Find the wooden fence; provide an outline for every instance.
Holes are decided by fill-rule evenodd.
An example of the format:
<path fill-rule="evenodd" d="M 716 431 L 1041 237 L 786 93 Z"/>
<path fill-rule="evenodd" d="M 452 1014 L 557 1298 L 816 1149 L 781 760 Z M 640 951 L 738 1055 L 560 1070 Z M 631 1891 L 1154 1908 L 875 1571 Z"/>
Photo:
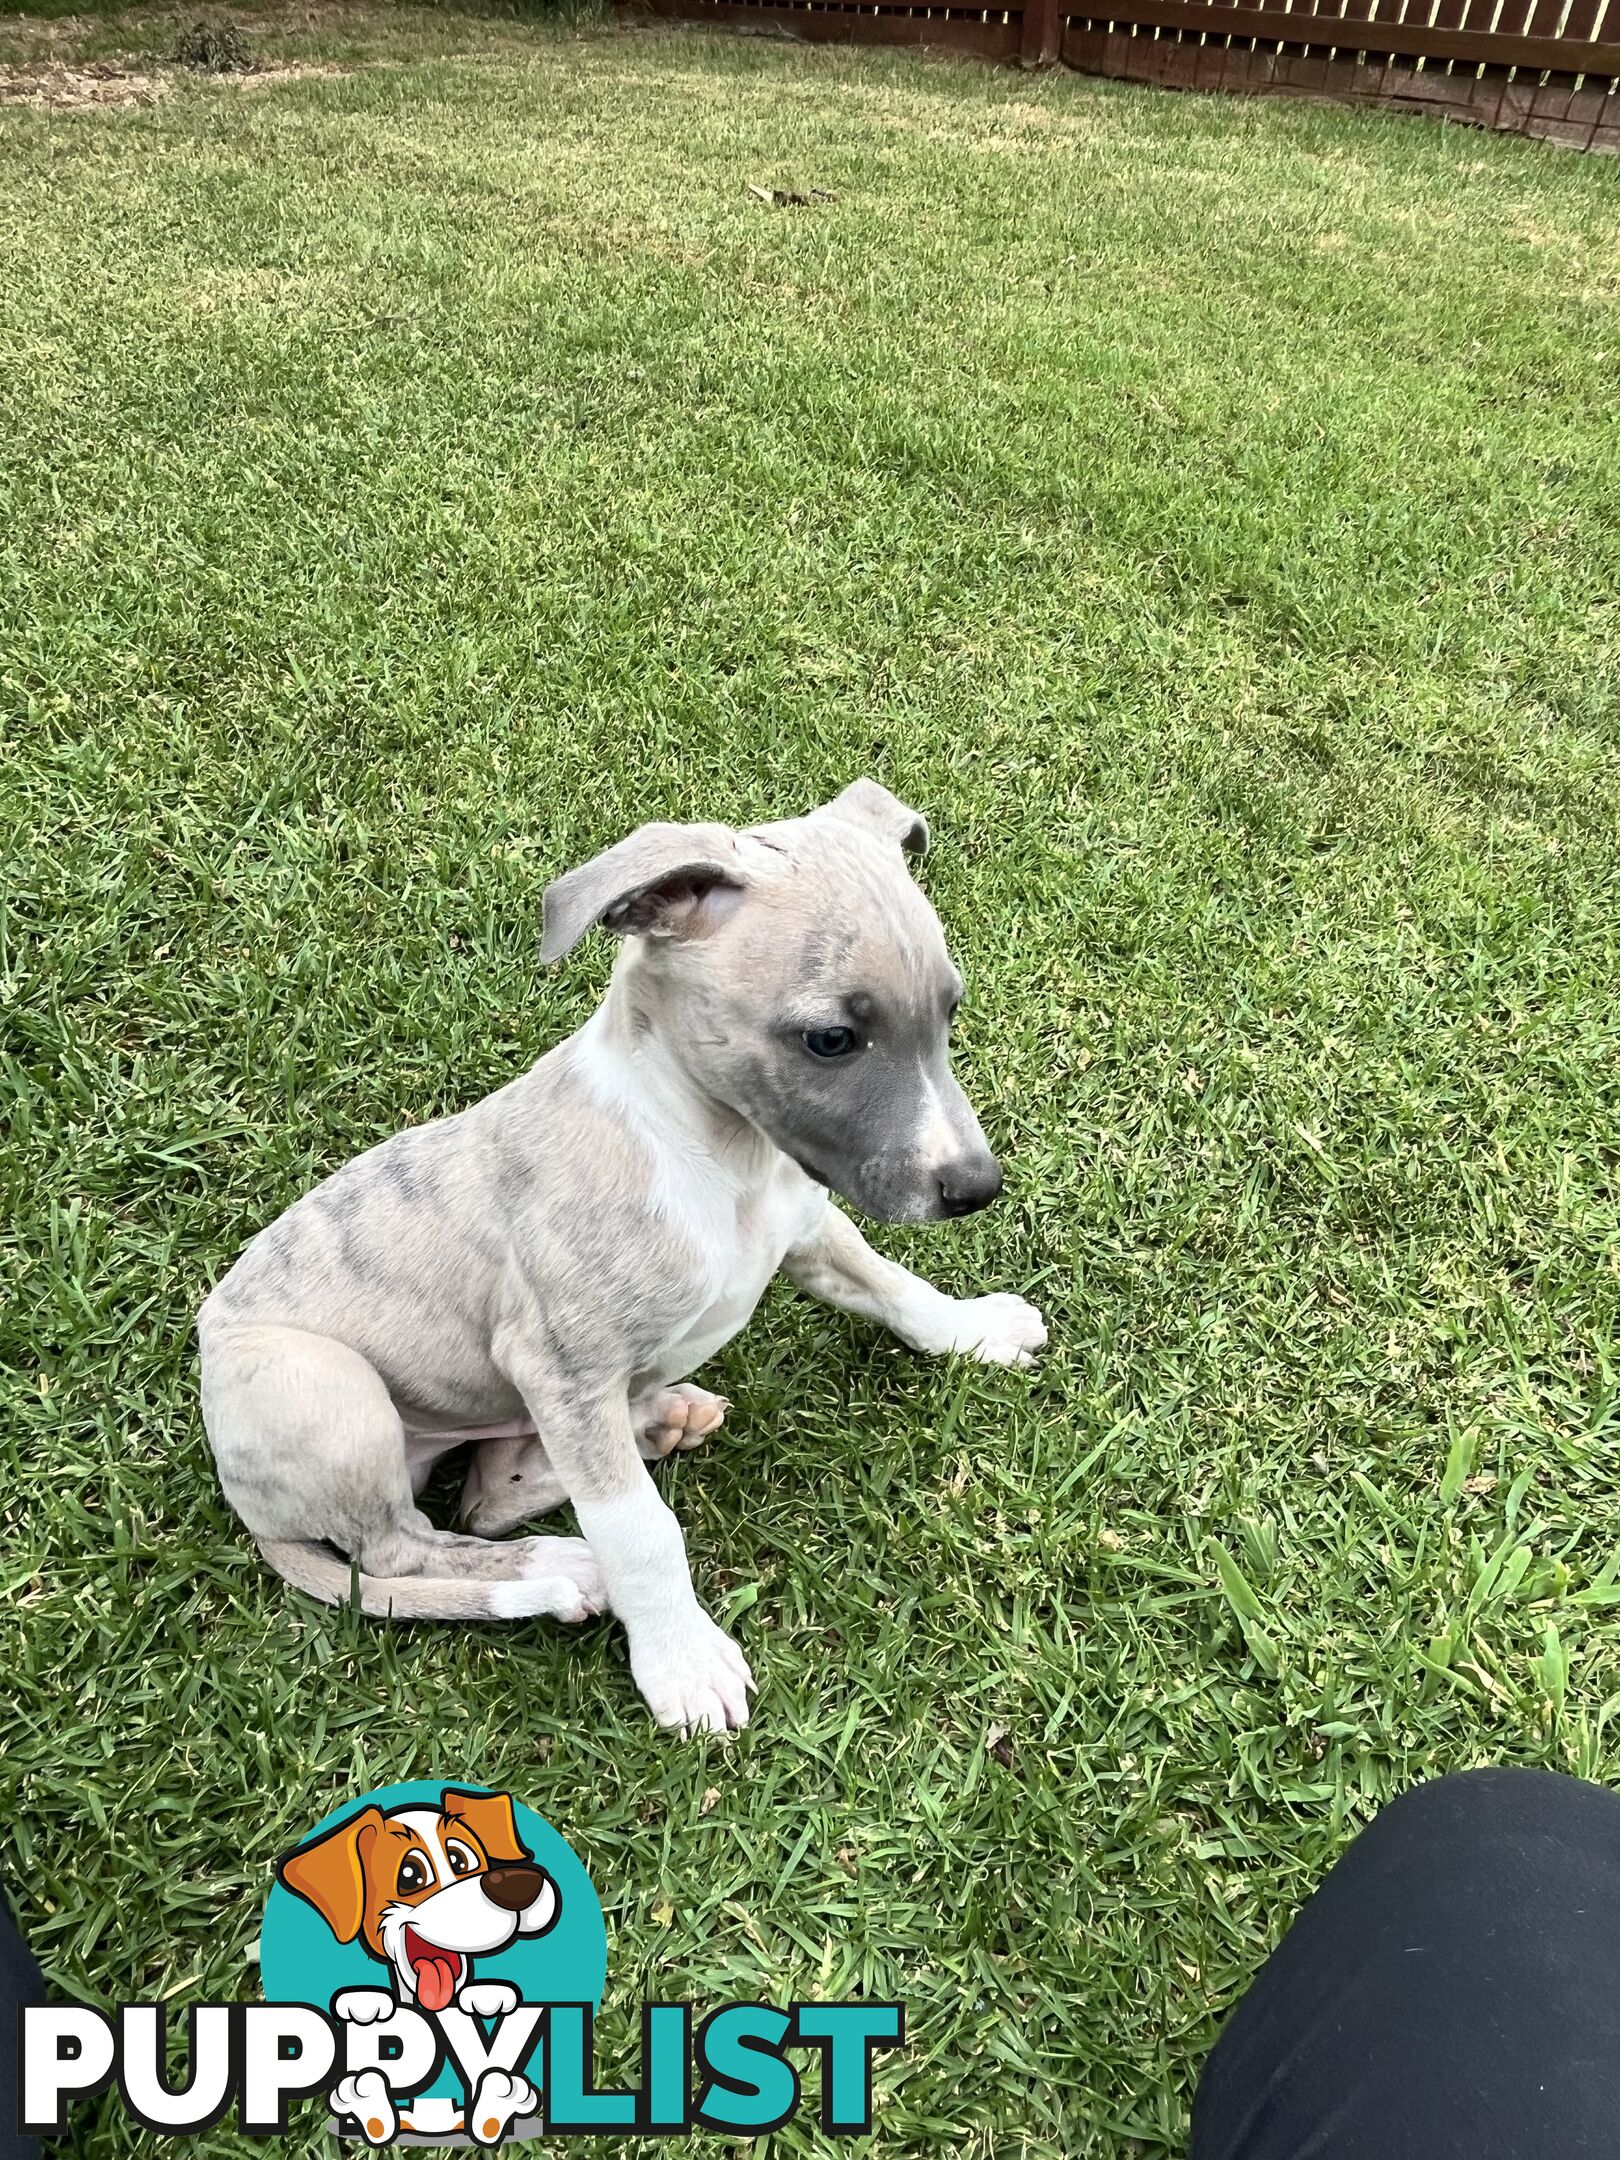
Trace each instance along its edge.
<path fill-rule="evenodd" d="M 620 0 L 627 12 L 840 42 L 917 44 L 994 60 L 1041 66 L 1060 62 L 1083 72 L 1199 90 L 1279 93 L 1372 103 L 1620 154 L 1620 0 L 1277 0 L 1130 0 L 1121 13 L 1072 13 L 1084 0 L 1010 0 L 1002 8 L 892 0 Z"/>

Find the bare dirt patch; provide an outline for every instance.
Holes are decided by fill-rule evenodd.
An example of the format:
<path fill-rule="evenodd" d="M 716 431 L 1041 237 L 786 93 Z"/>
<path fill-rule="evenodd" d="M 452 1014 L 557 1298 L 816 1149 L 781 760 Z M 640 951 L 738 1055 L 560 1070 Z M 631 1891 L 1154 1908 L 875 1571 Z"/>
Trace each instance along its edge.
<path fill-rule="evenodd" d="M 219 79 L 226 85 L 249 91 L 289 81 L 316 78 L 342 78 L 360 71 L 360 65 L 332 62 L 262 62 L 250 73 Z M 388 63 L 367 63 L 372 66 Z"/>
<path fill-rule="evenodd" d="M 0 104 L 52 110 L 112 109 L 151 105 L 194 77 L 186 68 L 100 59 L 69 63 L 43 61 L 0 63 Z M 250 72 L 208 75 L 209 86 L 250 91 L 310 77 L 342 77 L 357 71 L 352 66 L 331 62 L 258 63 Z"/>
<path fill-rule="evenodd" d="M 0 65 L 0 102 L 42 109 L 81 109 L 95 107 L 126 107 L 151 104 L 174 88 L 172 78 L 165 72 L 108 60 L 90 60 L 74 63 L 35 62 Z"/>

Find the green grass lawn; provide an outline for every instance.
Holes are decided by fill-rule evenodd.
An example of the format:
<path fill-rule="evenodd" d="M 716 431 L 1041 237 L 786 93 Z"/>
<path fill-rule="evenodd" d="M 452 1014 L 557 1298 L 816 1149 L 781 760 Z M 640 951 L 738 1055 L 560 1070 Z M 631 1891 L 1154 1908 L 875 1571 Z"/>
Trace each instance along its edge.
<path fill-rule="evenodd" d="M 1201 99 L 896 56 L 406 12 L 242 17 L 266 56 L 347 69 L 249 85 L 184 79 L 149 107 L 0 114 L 0 679 L 6 1244 L 0 1865 L 55 1980 L 100 2002 L 245 1994 L 271 1860 L 352 1789 L 439 1772 L 511 1785 L 573 1839 L 609 1909 L 609 2073 L 642 1998 L 902 1997 L 911 2045 L 880 2070 L 879 2150 L 978 2156 L 1175 2155 L 1209 2036 L 1302 1896 L 1377 1804 L 1426 1774 L 1499 1759 L 1620 1777 L 1620 1024 L 1620 168 L 1512 140 L 1322 108 Z M 1018 1288 L 1046 1308 L 1053 1347 L 1034 1378 L 928 1363 L 781 1290 L 706 1377 L 735 1403 L 721 1444 L 665 1471 L 703 1593 L 737 1630 L 763 1683 L 748 1733 L 680 1747 L 650 1728 L 614 1629 L 390 1627 L 314 1607 L 269 1576 L 218 1495 L 197 1412 L 192 1312 L 251 1232 L 355 1150 L 500 1084 L 583 1019 L 606 976 L 607 941 L 540 973 L 539 896 L 548 877 L 645 818 L 788 815 L 867 771 L 928 812 L 937 841 L 924 873 L 970 983 L 960 1066 L 1010 1169 L 992 1214 L 879 1241 L 955 1290 Z M 0 27 L 0 62 L 169 49 L 183 16 Z M 75 2145 L 98 2158 L 143 2148 L 111 2109 Z M 829 190 L 808 209 L 771 209 L 749 186 Z M 771 2149 L 828 2151 L 809 2114 Z"/>

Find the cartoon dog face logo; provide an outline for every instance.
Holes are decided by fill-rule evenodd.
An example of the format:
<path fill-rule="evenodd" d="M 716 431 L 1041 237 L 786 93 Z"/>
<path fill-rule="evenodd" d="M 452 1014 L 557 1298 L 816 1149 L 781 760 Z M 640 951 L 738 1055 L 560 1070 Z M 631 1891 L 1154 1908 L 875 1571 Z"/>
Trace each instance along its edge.
<path fill-rule="evenodd" d="M 319 1912 L 341 1944 L 360 1940 L 370 1955 L 388 1966 L 400 2001 L 434 2013 L 450 2006 L 470 1979 L 474 1955 L 499 1953 L 520 1936 L 541 1936 L 555 1923 L 560 1909 L 556 1885 L 521 1843 L 510 1796 L 445 1788 L 439 1806 L 407 1805 L 383 1811 L 373 1805 L 284 1858 L 277 1866 L 278 1880 Z"/>

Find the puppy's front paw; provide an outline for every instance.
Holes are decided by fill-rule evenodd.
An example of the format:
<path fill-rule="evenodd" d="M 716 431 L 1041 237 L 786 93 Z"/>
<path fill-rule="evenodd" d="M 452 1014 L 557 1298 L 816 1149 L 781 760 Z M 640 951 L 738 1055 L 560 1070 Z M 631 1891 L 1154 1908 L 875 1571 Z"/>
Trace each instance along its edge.
<path fill-rule="evenodd" d="M 499 2142 L 517 2119 L 537 2113 L 539 2102 L 535 2090 L 526 2078 L 490 2067 L 480 2079 L 467 2114 L 467 2128 L 478 2143 L 491 2146 Z"/>
<path fill-rule="evenodd" d="M 699 1608 L 690 1617 L 631 1644 L 631 1666 L 637 1684 L 659 1726 L 678 1730 L 683 1738 L 695 1731 L 723 1732 L 747 1725 L 748 1695 L 755 1684 L 744 1654 L 728 1635 Z"/>
<path fill-rule="evenodd" d="M 356 2120 L 362 2134 L 371 2145 L 380 2146 L 393 2140 L 400 2126 L 387 2083 L 378 2070 L 365 2070 L 342 2079 L 331 2090 L 328 2103 L 331 2113 L 338 2118 L 348 2117 Z"/>
<path fill-rule="evenodd" d="M 507 2015 L 518 2007 L 520 1998 L 517 1990 L 507 1983 L 498 1981 L 472 1982 L 462 1988 L 457 1999 L 457 2006 L 477 2017 L 493 2017 Z"/>
<path fill-rule="evenodd" d="M 333 1998 L 332 2007 L 334 2016 L 345 2022 L 364 2025 L 378 2023 L 391 2017 L 398 2006 L 393 1996 L 385 1990 L 363 1987 L 341 1991 Z"/>
<path fill-rule="evenodd" d="M 1013 1293 L 996 1293 L 955 1302 L 951 1323 L 951 1339 L 945 1348 L 987 1363 L 1020 1368 L 1033 1367 L 1036 1353 L 1047 1341 L 1047 1331 L 1039 1310 Z"/>

